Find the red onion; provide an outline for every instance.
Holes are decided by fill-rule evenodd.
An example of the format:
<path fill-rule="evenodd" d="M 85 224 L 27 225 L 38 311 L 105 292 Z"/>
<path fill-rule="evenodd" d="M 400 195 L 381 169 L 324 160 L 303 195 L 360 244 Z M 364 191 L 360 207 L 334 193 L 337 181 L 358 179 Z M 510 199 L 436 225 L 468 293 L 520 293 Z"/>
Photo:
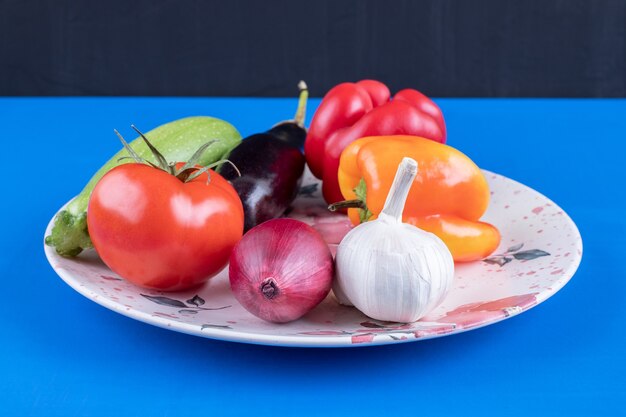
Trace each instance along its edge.
<path fill-rule="evenodd" d="M 331 287 L 334 269 L 333 259 L 328 246 L 319 234 L 310 226 L 297 220 L 283 218 L 267 221 L 255 227 L 245 234 L 235 247 L 230 258 L 229 274 L 231 287 L 236 299 L 251 313 L 265 320 L 279 323 L 292 321 L 298 319 L 318 305 L 328 294 Z"/>

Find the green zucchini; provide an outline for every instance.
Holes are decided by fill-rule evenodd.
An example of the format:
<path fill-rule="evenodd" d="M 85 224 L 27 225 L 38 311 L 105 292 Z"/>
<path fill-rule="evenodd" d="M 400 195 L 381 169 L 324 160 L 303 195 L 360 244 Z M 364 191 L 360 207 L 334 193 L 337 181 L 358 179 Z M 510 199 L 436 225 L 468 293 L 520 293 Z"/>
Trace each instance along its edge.
<path fill-rule="evenodd" d="M 241 141 L 241 136 L 234 126 L 225 121 L 215 118 L 203 116 L 198 116 L 180 119 L 160 126 L 144 134 L 169 162 L 186 162 L 203 144 L 215 140 L 202 154 L 197 163 L 205 166 L 225 158 Z M 127 150 L 123 149 L 118 152 L 96 172 L 78 196 L 73 199 L 55 218 L 53 227 L 50 235 L 46 236 L 45 243 L 55 248 L 60 255 L 67 257 L 77 256 L 84 249 L 93 247 L 87 229 L 87 209 L 91 193 L 96 184 L 108 171 L 117 166 L 126 163 L 134 162 Z M 139 136 L 129 144 L 140 157 L 150 162 L 157 163 L 152 153 L 144 141 Z"/>

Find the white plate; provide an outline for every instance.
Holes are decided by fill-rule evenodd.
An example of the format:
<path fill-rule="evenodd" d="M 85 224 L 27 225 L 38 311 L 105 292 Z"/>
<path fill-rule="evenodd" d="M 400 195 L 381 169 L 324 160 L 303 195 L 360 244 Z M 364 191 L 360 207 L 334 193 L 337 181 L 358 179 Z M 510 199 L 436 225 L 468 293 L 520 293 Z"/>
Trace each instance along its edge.
<path fill-rule="evenodd" d="M 422 320 L 414 323 L 390 323 L 373 320 L 351 307 L 340 306 L 331 295 L 310 313 L 297 321 L 285 324 L 272 324 L 257 318 L 240 306 L 230 291 L 227 268 L 201 288 L 185 292 L 165 293 L 143 289 L 122 280 L 102 263 L 92 249 L 73 259 L 59 257 L 53 249 L 44 245 L 46 255 L 53 268 L 68 285 L 91 300 L 114 311 L 149 324 L 189 334 L 223 340 L 272 345 L 332 347 L 374 345 L 412 341 L 454 334 L 491 324 L 520 313 L 546 300 L 566 284 L 576 271 L 582 257 L 582 241 L 576 226 L 563 210 L 541 194 L 513 180 L 485 171 L 492 193 L 489 209 L 483 219 L 497 226 L 502 234 L 502 242 L 495 255 L 484 261 L 467 264 L 457 264 L 453 288 L 443 303 Z M 318 182 L 307 171 L 300 194 L 289 216 L 309 223 L 324 236 L 332 251 L 351 226 L 344 215 L 329 213 L 320 195 Z M 50 223 L 45 235 L 50 233 Z"/>

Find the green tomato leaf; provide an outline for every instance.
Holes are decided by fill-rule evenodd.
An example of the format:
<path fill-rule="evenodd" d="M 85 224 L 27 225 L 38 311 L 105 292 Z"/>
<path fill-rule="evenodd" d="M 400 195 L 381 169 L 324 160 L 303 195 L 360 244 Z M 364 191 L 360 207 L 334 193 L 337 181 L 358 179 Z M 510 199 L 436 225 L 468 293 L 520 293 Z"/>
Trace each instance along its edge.
<path fill-rule="evenodd" d="M 206 149 L 218 140 L 212 140 L 199 147 L 195 152 L 181 168 L 174 174 L 177 176 L 182 172 L 190 168 L 193 168 L 198 162 L 200 158 Z"/>
<path fill-rule="evenodd" d="M 131 125 L 132 130 L 133 129 L 140 135 L 144 142 L 152 153 L 156 161 L 158 162 L 159 168 L 173 175 L 175 170 L 171 167 L 168 163 L 164 156 L 158 151 L 146 137 L 135 125 Z"/>

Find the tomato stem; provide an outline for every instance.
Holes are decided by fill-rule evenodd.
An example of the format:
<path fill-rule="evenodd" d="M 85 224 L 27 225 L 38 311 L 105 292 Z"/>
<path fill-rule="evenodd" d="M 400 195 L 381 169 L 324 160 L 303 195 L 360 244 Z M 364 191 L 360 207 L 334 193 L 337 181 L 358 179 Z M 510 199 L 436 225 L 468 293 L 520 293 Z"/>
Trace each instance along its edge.
<path fill-rule="evenodd" d="M 211 169 L 217 166 L 225 163 L 229 163 L 235 170 L 240 177 L 242 175 L 233 162 L 227 159 L 223 159 L 213 163 L 202 168 L 195 168 L 196 170 L 189 175 L 184 178 L 186 179 L 180 179 L 184 182 L 188 182 L 196 178 Z M 210 183 L 210 174 L 207 180 L 207 184 Z M 188 169 L 194 170 L 193 167 Z"/>
<path fill-rule="evenodd" d="M 173 175 L 175 174 L 173 166 L 169 164 L 165 157 L 159 152 L 145 136 L 134 124 L 131 124 L 131 128 L 135 130 L 139 134 L 146 144 L 152 153 L 155 158 L 161 169 Z"/>
<path fill-rule="evenodd" d="M 131 158 L 135 160 L 138 163 L 146 163 L 146 161 L 137 154 L 132 147 L 128 144 L 120 133 L 115 129 L 113 129 L 115 134 L 116 134 L 122 143 L 124 147 L 128 152 L 129 153 Z M 124 157 L 122 158 L 126 158 L 128 157 Z"/>
<path fill-rule="evenodd" d="M 203 152 L 211 145 L 216 142 L 216 140 L 212 140 L 199 147 L 183 166 L 177 171 L 174 175 L 180 178 L 180 174 L 189 169 L 193 169 L 197 163 Z"/>
<path fill-rule="evenodd" d="M 217 161 L 207 166 L 201 167 L 195 165 L 207 148 L 217 141 L 216 139 L 211 140 L 199 147 L 183 166 L 176 170 L 175 163 L 169 163 L 166 159 L 151 143 L 147 138 L 135 125 L 130 125 L 140 136 L 144 141 L 152 153 L 158 164 L 158 165 L 140 157 L 125 140 L 121 134 L 115 128 L 114 131 L 121 141 L 125 149 L 129 152 L 130 156 L 120 158 L 118 161 L 123 159 L 132 158 L 138 163 L 147 164 L 157 169 L 160 169 L 174 176 L 183 182 L 188 182 L 196 178 L 211 169 L 221 164 L 228 163 L 232 166 L 239 176 L 242 174 L 232 161 L 225 159 Z M 210 183 L 210 174 L 207 180 L 207 184 Z"/>

